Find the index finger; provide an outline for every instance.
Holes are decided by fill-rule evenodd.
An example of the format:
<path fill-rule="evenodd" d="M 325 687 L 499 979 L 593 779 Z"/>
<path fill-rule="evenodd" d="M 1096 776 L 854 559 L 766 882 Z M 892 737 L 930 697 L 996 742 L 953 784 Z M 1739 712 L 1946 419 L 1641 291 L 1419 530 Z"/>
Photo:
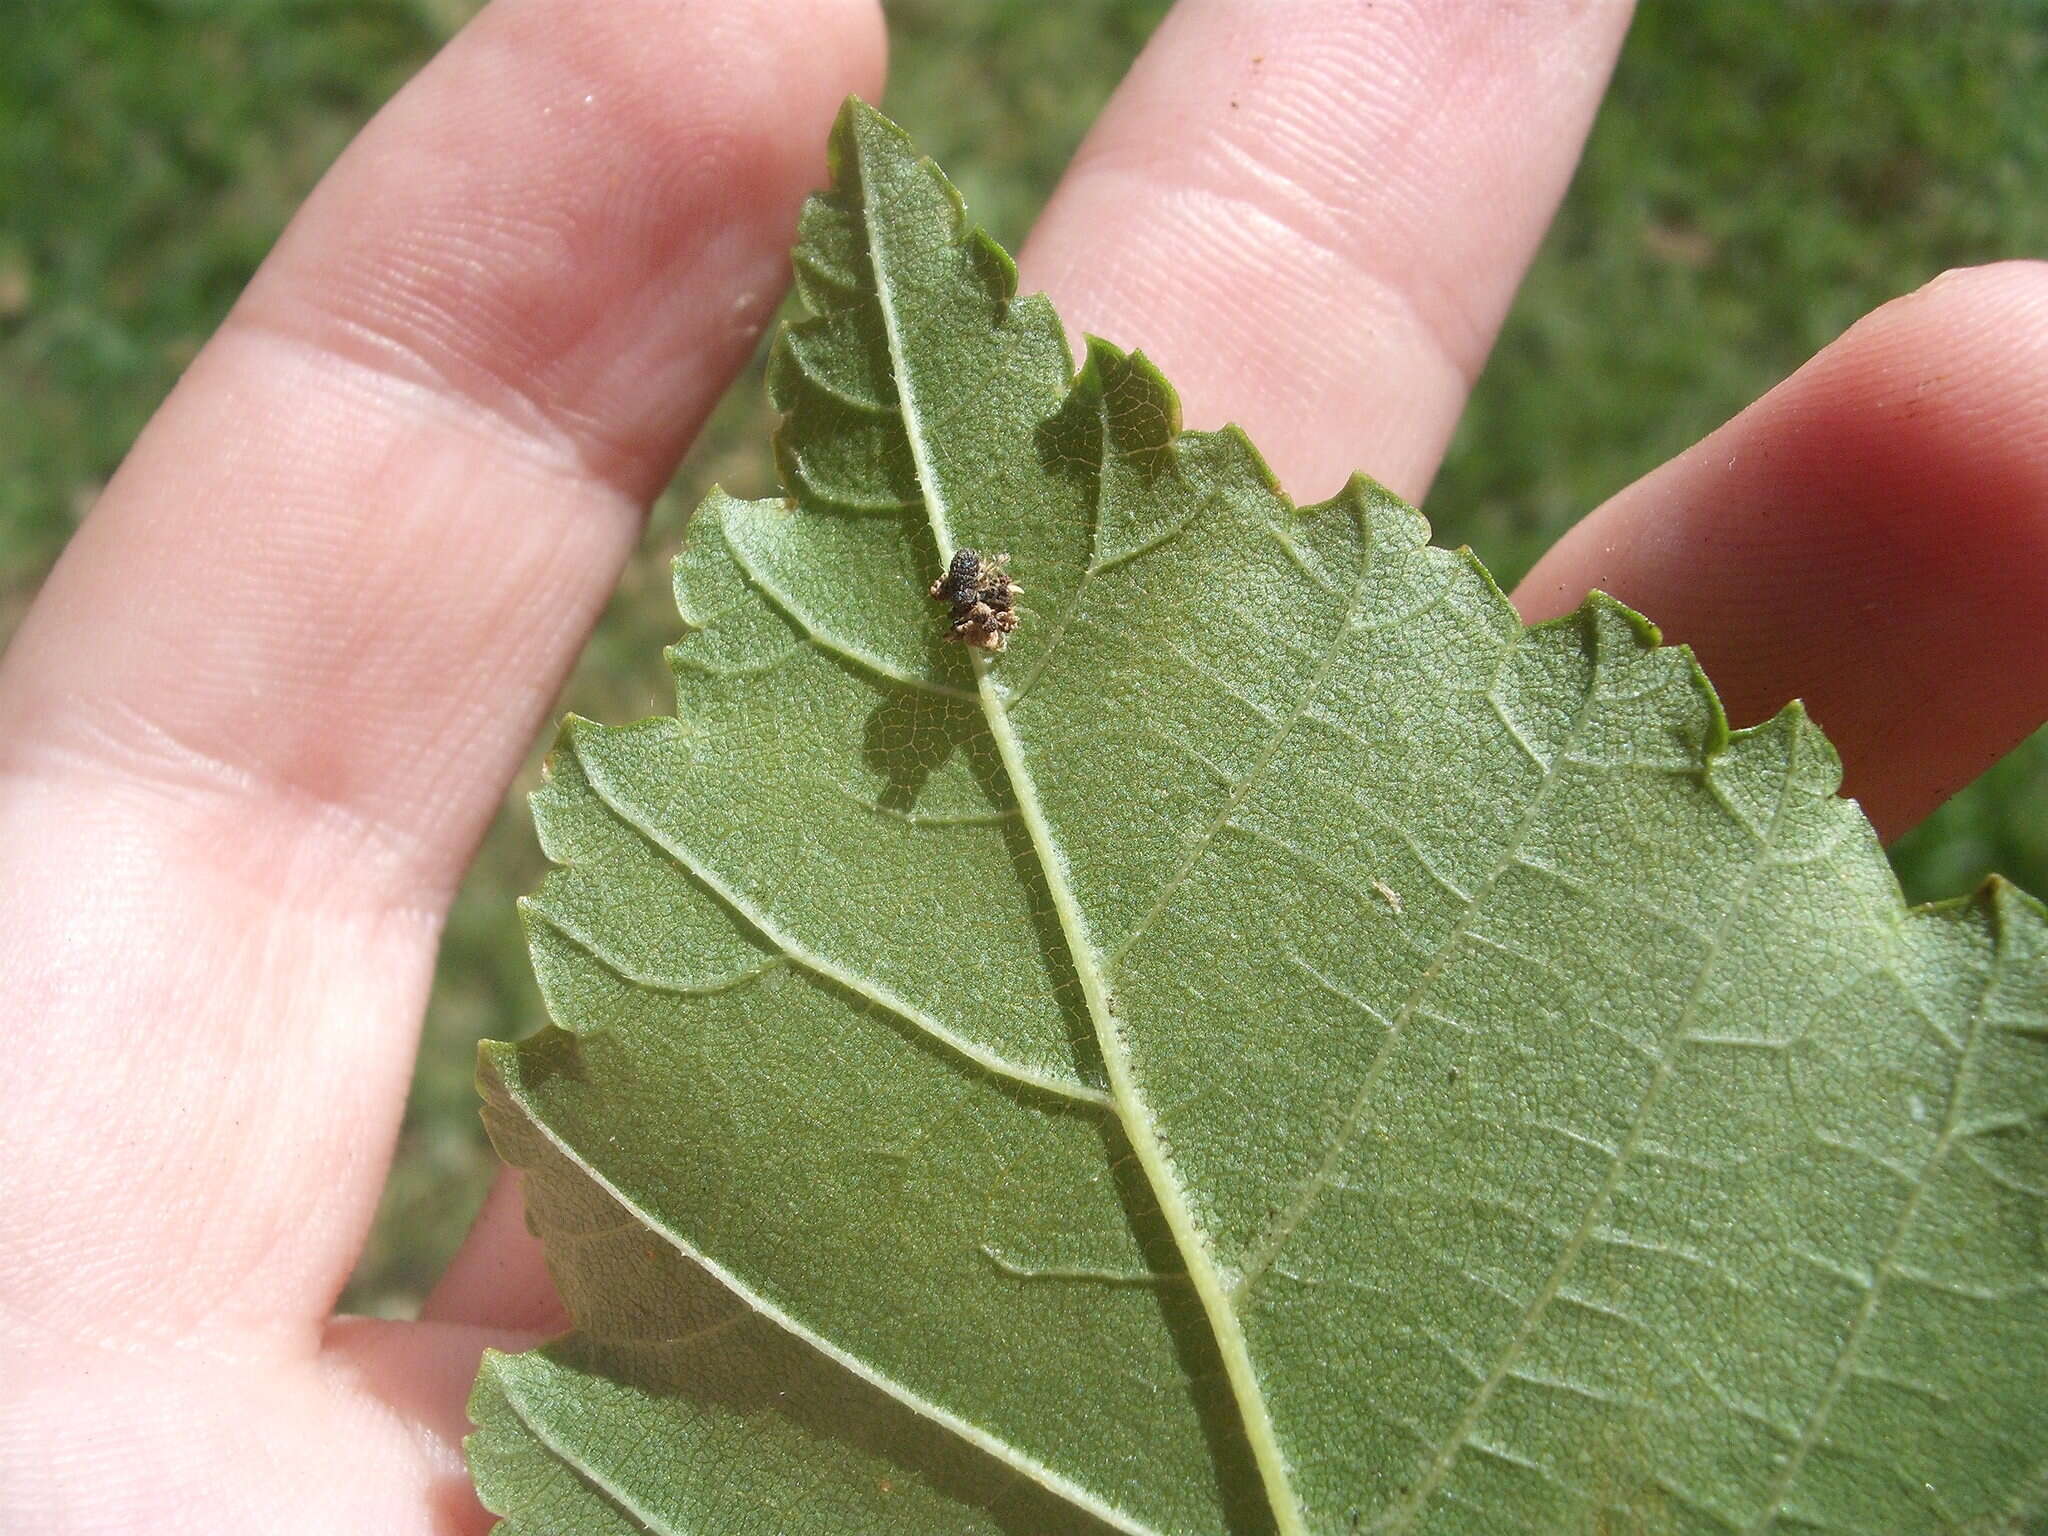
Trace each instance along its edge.
<path fill-rule="evenodd" d="M 882 43 L 874 8 L 860 0 L 677 5 L 673 0 L 498 0 L 382 113 L 332 171 L 102 496 L 0 663 L 0 910 L 12 1003 L 30 1019 L 0 1125 L 9 1262 L 0 1304 L 59 1331 L 287 1328 L 301 1342 L 338 1292 L 370 1216 L 402 1102 L 442 908 L 639 529 L 643 508 L 773 308 L 801 195 L 821 177 L 825 129 L 843 93 L 875 86 Z"/>

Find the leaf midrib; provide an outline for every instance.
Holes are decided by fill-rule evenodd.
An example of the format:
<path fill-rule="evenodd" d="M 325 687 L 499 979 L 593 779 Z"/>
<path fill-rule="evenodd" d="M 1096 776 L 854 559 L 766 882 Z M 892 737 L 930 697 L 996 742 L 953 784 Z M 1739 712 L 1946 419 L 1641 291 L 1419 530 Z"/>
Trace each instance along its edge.
<path fill-rule="evenodd" d="M 1157 1202 L 1209 1324 L 1250 1449 L 1261 1476 L 1279 1536 L 1306 1536 L 1306 1525 L 1279 1446 L 1271 1415 L 1254 1375 L 1242 1328 L 1179 1182 L 1160 1143 L 1151 1113 L 1139 1091 L 1105 985 L 1101 952 L 1089 934 L 1067 875 L 1065 859 L 1052 833 L 986 657 L 978 651 L 970 656 L 982 709 L 1046 883 L 1103 1058 L 1115 1112 Z M 862 231 L 908 446 L 941 562 L 949 562 L 956 549 L 942 488 L 927 451 L 923 422 L 903 343 L 901 327 L 867 203 L 872 183 L 863 175 Z"/>

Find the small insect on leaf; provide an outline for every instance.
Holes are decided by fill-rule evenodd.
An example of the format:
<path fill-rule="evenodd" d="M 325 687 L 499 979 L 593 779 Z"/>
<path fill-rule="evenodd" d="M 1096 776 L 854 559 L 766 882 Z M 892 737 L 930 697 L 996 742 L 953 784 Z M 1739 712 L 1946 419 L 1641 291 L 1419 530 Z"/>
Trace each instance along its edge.
<path fill-rule="evenodd" d="M 1020 622 L 1014 600 L 1024 590 L 1011 579 L 1007 569 L 1008 554 L 985 557 L 972 549 L 962 548 L 955 554 L 946 572 L 929 586 L 929 596 L 950 605 L 948 639 L 992 651 L 1002 651 Z"/>

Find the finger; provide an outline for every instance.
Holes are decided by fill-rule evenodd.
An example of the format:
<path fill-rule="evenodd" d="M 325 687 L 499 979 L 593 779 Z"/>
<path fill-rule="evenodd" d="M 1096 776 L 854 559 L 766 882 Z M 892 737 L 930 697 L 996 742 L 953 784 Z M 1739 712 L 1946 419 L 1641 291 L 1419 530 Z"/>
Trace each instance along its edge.
<path fill-rule="evenodd" d="M 641 510 L 773 306 L 801 193 L 821 178 L 825 129 L 843 91 L 873 88 L 881 52 L 868 3 L 499 0 L 385 110 L 337 165 L 132 453 L 52 577 L 0 669 L 0 920 L 12 1001 L 31 1019 L 0 1122 L 0 1243 L 9 1253 L 0 1306 L 55 1328 L 282 1328 L 307 1341 L 345 1276 L 383 1178 L 443 903 L 637 532 Z"/>
<path fill-rule="evenodd" d="M 1520 585 L 1515 600 L 1531 622 L 1569 610 L 1590 587 L 1616 595 L 1694 648 L 1738 726 L 1764 718 L 1798 695 L 1843 754 L 1846 785 L 1886 837 L 1899 835 L 2048 718 L 2048 264 L 2018 262 L 1950 274 L 1868 316 L 1794 375 L 1707 439 L 1620 493 L 1573 528 Z"/>
<path fill-rule="evenodd" d="M 1026 287 L 1045 286 L 1070 327 L 1144 350 L 1176 385 L 1190 426 L 1242 425 L 1297 498 L 1327 495 L 1361 467 L 1411 499 L 1421 499 L 1516 287 L 1567 183 L 1627 24 L 1628 5 L 1358 5 L 1349 0 L 1184 0 L 1169 16 L 1086 141 L 1022 255 Z"/>
<path fill-rule="evenodd" d="M 480 1213 L 455 1256 L 421 1308 L 421 1321 L 514 1328 L 540 1335 L 559 1333 L 569 1326 L 569 1316 L 547 1272 L 542 1245 L 525 1224 L 520 1175 L 509 1169 L 500 1171 Z"/>
<path fill-rule="evenodd" d="M 377 1535 L 484 1533 L 491 1523 L 474 1498 L 463 1457 L 464 1403 L 484 1348 L 517 1351 L 537 1342 L 524 1334 L 343 1319 L 325 1329 L 318 1357 L 253 1365 L 247 1357 L 200 1350 L 159 1351 L 10 1348 L 0 1408 L 0 1503 L 9 1533 L 127 1532 L 171 1536 L 292 1529 Z"/>

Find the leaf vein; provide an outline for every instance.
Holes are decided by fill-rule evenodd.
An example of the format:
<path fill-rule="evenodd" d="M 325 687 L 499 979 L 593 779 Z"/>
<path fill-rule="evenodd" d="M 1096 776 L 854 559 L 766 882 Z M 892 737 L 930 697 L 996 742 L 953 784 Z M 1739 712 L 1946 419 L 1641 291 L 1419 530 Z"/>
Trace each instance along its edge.
<path fill-rule="evenodd" d="M 1349 1110 L 1332 1135 L 1319 1164 L 1261 1238 L 1247 1249 L 1249 1256 L 1238 1283 L 1241 1297 L 1248 1298 L 1258 1279 L 1310 1213 L 1335 1165 L 1362 1127 L 1370 1097 L 1426 991 L 1442 973 L 1471 930 L 1471 924 L 1491 890 L 1516 858 L 1523 840 L 1528 836 L 1558 777 L 1555 769 L 1547 771 L 1524 807 L 1511 836 L 1490 871 L 1467 902 L 1458 922 L 1436 946 L 1434 956 L 1415 981 L 1394 1017 L 1362 1080 Z M 1596 701 L 1595 689 L 1588 683 L 1567 736 L 1567 744 L 1584 728 Z"/>
<path fill-rule="evenodd" d="M 1784 1511 L 1784 1501 L 1814 1448 L 1819 1444 L 1839 1396 L 1854 1373 L 1861 1346 L 1880 1305 L 1888 1278 L 1905 1272 L 1897 1260 L 1922 1202 L 1962 1132 L 1964 1107 L 1985 1025 L 1985 1008 L 1996 974 L 1995 967 L 1980 990 L 1964 1049 L 1956 1063 L 1945 1110 L 1943 1126 L 1888 1235 L 1885 1247 L 1872 1267 L 1863 1300 L 1842 1336 L 1831 1372 L 1793 1446 L 1767 1492 L 1759 1515 L 1747 1530 L 1751 1535 L 1769 1530 Z"/>
<path fill-rule="evenodd" d="M 977 697 L 972 691 L 925 677 L 896 666 L 878 656 L 837 639 L 814 625 L 798 600 L 779 585 L 770 574 L 754 566 L 741 544 L 727 537 L 726 544 L 749 583 L 765 595 L 782 614 L 801 631 L 811 645 L 866 672 L 920 692 L 966 701 Z"/>
<path fill-rule="evenodd" d="M 1362 563 L 1351 593 L 1345 623 L 1333 637 L 1316 671 L 1305 682 L 1285 716 L 1277 717 L 1247 700 L 1240 701 L 1273 723 L 1260 751 L 1155 896 L 1149 907 L 1129 932 L 1107 953 L 1106 962 L 1112 969 L 1149 930 L 1202 861 L 1218 835 L 1261 782 L 1296 726 L 1304 719 L 1345 655 L 1349 618 L 1363 606 L 1373 562 L 1368 558 Z"/>
<path fill-rule="evenodd" d="M 683 846 L 670 840 L 623 802 L 588 761 L 578 755 L 594 795 L 626 826 L 673 860 L 682 871 L 716 897 L 790 961 L 864 999 L 989 1072 L 1030 1087 L 1097 1108 L 1111 1108 L 1111 1098 L 1100 1090 L 1018 1065 L 957 1032 L 871 980 L 820 956 L 782 930 L 769 915 L 750 904 L 741 893 L 719 880 Z"/>
<path fill-rule="evenodd" d="M 649 1536 L 687 1536 L 680 1528 L 668 1526 L 635 1504 L 628 1495 L 545 1429 L 540 1422 L 530 1415 L 501 1372 L 499 1382 L 504 1401 L 523 1429 L 554 1458 L 561 1467 L 589 1487 L 620 1515 Z"/>
<path fill-rule="evenodd" d="M 1254 1377 L 1238 1320 L 1231 1312 L 1185 1196 L 1159 1144 L 1154 1121 L 1135 1082 L 1125 1046 L 1108 1003 L 1101 952 L 1090 939 L 1073 894 L 1063 860 L 1053 840 L 995 678 L 985 656 L 972 656 L 982 707 L 1033 846 L 1094 1025 L 1111 1085 L 1111 1100 L 1182 1256 L 1209 1323 L 1281 1536 L 1297 1536 L 1304 1528 L 1263 1396 Z M 943 558 L 955 549 L 944 493 L 927 455 L 914 377 L 907 367 L 899 322 L 876 243 L 876 221 L 869 219 L 864 227 L 893 374 L 899 381 L 900 404 L 933 535 Z"/>
<path fill-rule="evenodd" d="M 1675 1072 L 1676 1047 L 1687 1035 L 1691 1020 L 1721 955 L 1730 925 L 1746 910 L 1746 895 L 1764 870 L 1770 867 L 1797 765 L 1797 746 L 1780 779 L 1775 811 L 1763 830 L 1739 889 L 1729 897 L 1695 973 L 1686 1001 L 1666 1032 L 1666 1046 L 1639 1099 L 1613 1159 L 1587 1204 L 1578 1224 L 1528 1305 L 1489 1379 L 1475 1393 L 1440 1444 L 1428 1470 L 1416 1482 L 1407 1496 L 1376 1524 L 1374 1529 L 1409 1528 L 1447 1476 L 1499 1385 L 1533 1337 L 1551 1304 L 1563 1290 L 1565 1278 L 1597 1231 L 1635 1151 L 1642 1142 L 1650 1116 Z"/>
<path fill-rule="evenodd" d="M 1070 1503 L 1131 1536 L 1161 1536 L 1150 1527 L 1125 1515 L 1017 1448 L 939 1406 L 810 1329 L 640 1205 L 522 1102 L 514 1099 L 520 1113 L 556 1152 L 647 1231 L 703 1270 L 759 1316 L 796 1337 L 847 1372 Z"/>

